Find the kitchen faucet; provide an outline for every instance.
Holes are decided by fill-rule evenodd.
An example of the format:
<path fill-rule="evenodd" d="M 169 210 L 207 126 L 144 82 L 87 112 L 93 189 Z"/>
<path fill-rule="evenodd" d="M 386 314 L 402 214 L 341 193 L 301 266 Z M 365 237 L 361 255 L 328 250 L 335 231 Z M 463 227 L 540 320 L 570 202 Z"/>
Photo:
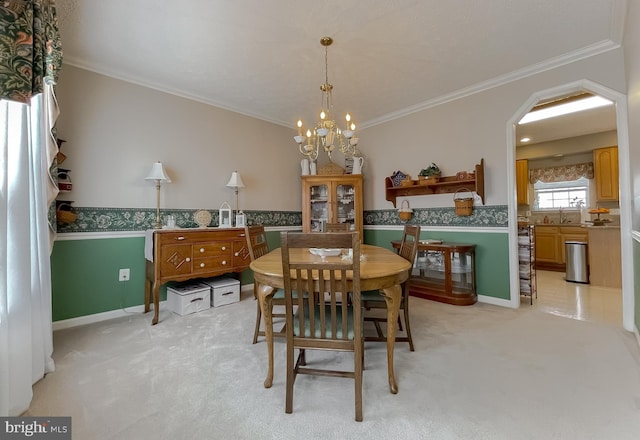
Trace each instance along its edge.
<path fill-rule="evenodd" d="M 567 218 L 564 214 L 563 209 L 562 207 L 559 208 L 560 218 L 560 224 L 563 224 L 568 223 L 568 219 Z"/>

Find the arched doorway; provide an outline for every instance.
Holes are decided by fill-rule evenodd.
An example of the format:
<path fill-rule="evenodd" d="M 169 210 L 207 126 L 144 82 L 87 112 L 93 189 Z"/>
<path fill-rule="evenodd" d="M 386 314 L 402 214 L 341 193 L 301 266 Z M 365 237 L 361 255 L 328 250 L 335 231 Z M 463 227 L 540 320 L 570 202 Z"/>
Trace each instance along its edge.
<path fill-rule="evenodd" d="M 520 108 L 507 123 L 507 138 L 508 188 L 510 196 L 508 200 L 509 226 L 509 249 L 511 298 L 510 305 L 515 308 L 520 306 L 517 240 L 517 213 L 515 164 L 516 128 L 517 122 L 539 102 L 567 94 L 585 91 L 610 99 L 615 103 L 618 139 L 620 198 L 620 220 L 621 242 L 622 272 L 622 325 L 627 330 L 632 331 L 634 303 L 633 291 L 632 254 L 631 241 L 623 239 L 630 236 L 631 226 L 631 205 L 629 156 L 628 123 L 626 107 L 626 95 L 588 80 L 583 80 L 554 88 L 541 91 L 532 95 Z"/>

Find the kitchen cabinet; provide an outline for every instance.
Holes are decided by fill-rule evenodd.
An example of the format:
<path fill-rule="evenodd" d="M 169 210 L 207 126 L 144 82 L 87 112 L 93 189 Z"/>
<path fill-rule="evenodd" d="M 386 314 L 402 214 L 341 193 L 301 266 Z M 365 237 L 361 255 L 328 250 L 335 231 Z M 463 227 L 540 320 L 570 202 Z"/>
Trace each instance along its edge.
<path fill-rule="evenodd" d="M 588 228 L 579 226 L 571 226 L 559 225 L 557 226 L 537 225 L 535 234 L 536 268 L 549 270 L 564 271 L 566 266 L 565 245 L 566 241 L 572 241 L 589 242 Z"/>
<path fill-rule="evenodd" d="M 603 226 L 605 227 L 591 227 L 587 228 L 589 233 L 589 242 L 588 255 L 590 271 L 590 285 L 617 288 L 622 288 L 622 276 L 621 269 L 622 265 L 621 252 L 621 239 L 619 227 Z"/>
<path fill-rule="evenodd" d="M 612 147 L 601 148 L 593 150 L 594 160 L 594 168 L 596 192 L 596 201 L 619 201 L 619 180 L 618 157 L 618 148 L 614 146 Z"/>
<path fill-rule="evenodd" d="M 517 198 L 517 205 L 529 205 L 529 180 L 528 161 L 524 159 L 522 160 L 516 160 L 516 176 Z"/>
<path fill-rule="evenodd" d="M 573 241 L 589 243 L 589 236 L 588 229 L 578 226 L 560 226 L 561 237 L 560 242 L 561 263 L 566 265 L 566 248 L 565 243 L 568 241 Z"/>
<path fill-rule="evenodd" d="M 558 227 L 539 226 L 536 231 L 535 239 L 536 257 L 536 267 L 539 268 L 547 263 L 553 264 L 557 264 L 561 259 L 559 252 L 559 241 L 560 237 Z"/>
<path fill-rule="evenodd" d="M 145 312 L 149 312 L 151 299 L 153 295 L 154 309 L 154 317 L 151 324 L 157 324 L 159 315 L 159 287 L 169 281 L 184 281 L 196 278 L 201 278 L 217 276 L 229 273 L 238 273 L 249 267 L 250 259 L 244 228 L 199 228 L 197 229 L 163 230 L 154 230 L 151 237 L 152 243 L 152 256 L 147 256 L 146 267 L 145 294 Z"/>
<path fill-rule="evenodd" d="M 302 176 L 302 224 L 303 232 L 325 232 L 327 223 L 346 223 L 350 225 L 351 230 L 359 231 L 361 240 L 363 239 L 363 183 L 361 174 L 355 175 L 324 175 Z"/>

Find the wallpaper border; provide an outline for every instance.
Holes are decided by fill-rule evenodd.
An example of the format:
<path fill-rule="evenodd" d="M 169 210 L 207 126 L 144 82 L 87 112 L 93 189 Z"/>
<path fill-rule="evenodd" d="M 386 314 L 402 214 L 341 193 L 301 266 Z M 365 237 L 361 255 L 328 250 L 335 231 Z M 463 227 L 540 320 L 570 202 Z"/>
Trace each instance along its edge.
<path fill-rule="evenodd" d="M 400 221 L 397 209 L 372 210 L 364 212 L 364 225 L 402 225 L 406 223 L 426 226 L 473 227 L 502 227 L 508 225 L 508 214 L 506 205 L 497 205 L 493 206 L 475 206 L 471 216 L 457 216 L 454 208 L 434 208 L 414 209 L 412 218 L 407 222 Z M 73 223 L 58 223 L 57 228 L 59 233 L 92 232 L 143 231 L 151 228 L 155 220 L 155 209 L 149 208 L 121 208 L 75 207 L 77 218 Z M 253 211 L 245 210 L 247 224 L 262 224 L 269 227 L 302 226 L 302 214 L 298 211 Z M 193 215 L 198 209 L 161 210 L 160 215 L 163 220 L 168 215 L 174 215 L 177 227 L 184 228 L 194 228 L 198 226 L 193 219 Z M 210 210 L 212 217 L 210 227 L 217 227 L 219 220 L 218 216 L 219 210 Z"/>

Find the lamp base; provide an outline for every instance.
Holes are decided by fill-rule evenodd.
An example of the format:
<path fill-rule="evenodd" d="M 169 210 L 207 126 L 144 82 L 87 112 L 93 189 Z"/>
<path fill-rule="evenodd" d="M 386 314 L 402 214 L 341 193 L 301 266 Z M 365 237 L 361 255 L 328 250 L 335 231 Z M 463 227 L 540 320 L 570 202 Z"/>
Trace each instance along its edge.
<path fill-rule="evenodd" d="M 151 226 L 153 226 L 153 229 L 162 229 L 163 227 L 163 225 L 161 224 L 157 224 L 155 223 Z"/>

